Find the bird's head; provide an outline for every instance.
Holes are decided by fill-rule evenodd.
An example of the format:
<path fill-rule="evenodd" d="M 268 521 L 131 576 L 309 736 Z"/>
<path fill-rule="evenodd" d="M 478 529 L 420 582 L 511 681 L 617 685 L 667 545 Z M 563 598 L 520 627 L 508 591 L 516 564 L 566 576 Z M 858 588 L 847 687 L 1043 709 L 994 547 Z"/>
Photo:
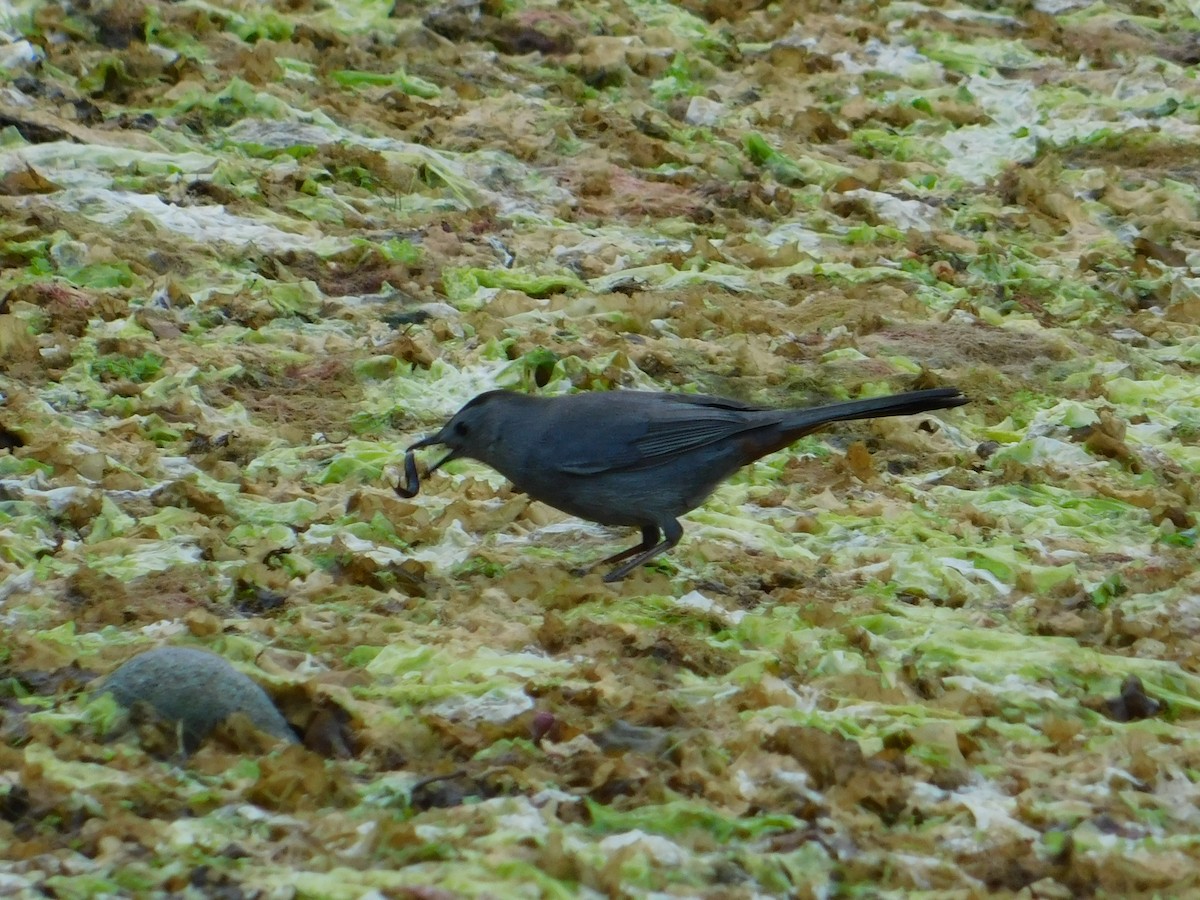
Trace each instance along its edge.
<path fill-rule="evenodd" d="M 408 449 L 414 450 L 439 444 L 448 447 L 450 452 L 427 470 L 429 475 L 451 460 L 466 457 L 488 462 L 490 457 L 489 448 L 496 445 L 506 427 L 519 427 L 519 423 L 508 421 L 504 413 L 523 399 L 523 395 L 503 390 L 495 390 L 478 395 L 462 407 L 437 433 L 422 439 Z"/>

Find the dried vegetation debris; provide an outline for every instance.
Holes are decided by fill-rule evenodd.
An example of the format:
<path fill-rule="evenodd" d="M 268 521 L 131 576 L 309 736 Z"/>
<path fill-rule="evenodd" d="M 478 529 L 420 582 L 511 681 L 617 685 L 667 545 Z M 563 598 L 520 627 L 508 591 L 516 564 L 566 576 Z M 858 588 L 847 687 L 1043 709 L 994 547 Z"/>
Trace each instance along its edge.
<path fill-rule="evenodd" d="M 1196 892 L 1197 518 L 1200 335 L 1195 16 L 1184 2 L 1004 4 L 659 2 L 254 4 L 24 1 L 0 9 L 0 281 L 0 736 L 0 878 L 11 893 L 274 896 L 611 895 L 1132 896 Z M 480 466 L 453 463 L 411 501 L 389 490 L 404 447 L 482 389 L 696 388 L 780 405 L 941 384 L 964 388 L 973 406 L 934 418 L 847 425 L 749 467 L 693 514 L 674 556 L 612 588 L 567 575 L 607 534 L 528 501 Z M 299 743 L 273 751 L 234 719 L 181 762 L 170 730 L 111 734 L 115 714 L 94 680 L 164 642 L 216 651 L 265 688 Z"/>

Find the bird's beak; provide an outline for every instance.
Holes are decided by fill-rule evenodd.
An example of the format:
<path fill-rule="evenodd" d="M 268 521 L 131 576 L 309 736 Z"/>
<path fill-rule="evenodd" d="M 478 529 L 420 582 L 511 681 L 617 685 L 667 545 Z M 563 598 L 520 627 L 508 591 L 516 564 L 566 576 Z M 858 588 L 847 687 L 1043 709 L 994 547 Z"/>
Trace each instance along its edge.
<path fill-rule="evenodd" d="M 420 479 L 418 473 L 414 454 L 414 450 L 433 445 L 444 443 L 440 433 L 422 439 L 409 447 L 405 452 L 404 467 L 404 479 L 394 487 L 396 494 L 402 498 L 410 499 L 418 495 L 420 487 Z M 426 471 L 428 476 L 443 465 L 457 456 L 457 450 L 453 450 Z"/>
<path fill-rule="evenodd" d="M 409 447 L 407 453 L 424 447 L 446 443 L 441 438 L 441 433 L 439 433 L 422 439 Z M 448 462 L 457 457 L 458 452 L 452 449 L 448 454 L 427 469 L 427 475 L 431 474 Z"/>

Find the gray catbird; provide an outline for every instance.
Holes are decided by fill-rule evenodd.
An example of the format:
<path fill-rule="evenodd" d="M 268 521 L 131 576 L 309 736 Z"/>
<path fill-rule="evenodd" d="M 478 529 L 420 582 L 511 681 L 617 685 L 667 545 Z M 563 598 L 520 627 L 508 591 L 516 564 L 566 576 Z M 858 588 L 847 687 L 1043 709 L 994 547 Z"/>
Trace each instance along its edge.
<path fill-rule="evenodd" d="M 939 388 L 802 409 L 765 409 L 717 397 L 636 391 L 595 392 L 553 397 L 534 396 L 499 390 L 485 392 L 466 403 L 438 433 L 415 443 L 406 454 L 406 483 L 395 488 L 402 497 L 414 497 L 420 488 L 412 451 L 435 444 L 447 445 L 451 452 L 429 469 L 430 473 L 452 459 L 465 457 L 484 462 L 509 478 L 518 490 L 567 513 L 603 524 L 641 527 L 642 543 L 588 567 L 629 560 L 606 575 L 604 581 L 614 582 L 677 544 L 684 532 L 677 518 L 701 504 L 718 485 L 741 467 L 835 421 L 914 414 L 961 405 L 969 401 L 957 389 Z"/>

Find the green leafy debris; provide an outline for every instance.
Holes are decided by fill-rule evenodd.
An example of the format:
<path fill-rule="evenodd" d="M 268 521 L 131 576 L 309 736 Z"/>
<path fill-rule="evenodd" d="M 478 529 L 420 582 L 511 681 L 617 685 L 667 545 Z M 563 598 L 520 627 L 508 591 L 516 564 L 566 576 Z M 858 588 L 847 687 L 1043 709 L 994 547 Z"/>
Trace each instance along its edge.
<path fill-rule="evenodd" d="M 1200 894 L 1196 550 L 1200 423 L 1194 3 L 873 4 L 521 3 L 19 3 L 0 5 L 0 560 L 0 848 L 0 891 L 22 896 L 905 897 L 1182 897 Z M 483 463 L 417 444 L 482 392 L 676 391 L 783 409 L 948 385 L 970 398 L 962 408 L 831 424 L 698 489 L 677 545 L 617 583 L 578 570 L 639 543 L 639 527 L 598 525 L 550 508 Z M 275 748 L 234 717 L 185 757 L 174 729 L 97 694 L 99 680 L 145 650 L 186 644 L 217 653 L 263 689 L 297 743 Z M 536 422 L 516 422 L 488 439 L 563 441 Z M 578 438 L 603 450 L 618 428 L 603 420 L 579 424 Z M 649 494 L 667 474 L 644 469 Z"/>

